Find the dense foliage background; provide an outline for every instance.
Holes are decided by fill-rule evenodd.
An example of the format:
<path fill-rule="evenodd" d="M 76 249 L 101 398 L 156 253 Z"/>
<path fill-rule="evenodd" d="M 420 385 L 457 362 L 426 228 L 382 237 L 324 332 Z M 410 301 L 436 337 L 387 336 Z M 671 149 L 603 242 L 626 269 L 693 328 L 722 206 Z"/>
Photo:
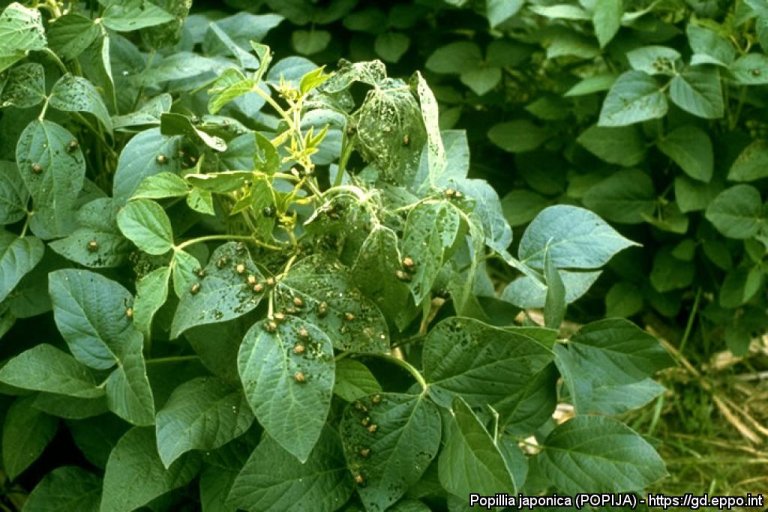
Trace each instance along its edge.
<path fill-rule="evenodd" d="M 646 490 L 727 494 L 768 491 L 768 391 L 764 386 L 768 355 L 768 264 L 768 125 L 764 120 L 768 76 L 768 4 L 760 0 L 567 0 L 260 1 L 194 2 L 188 0 L 0 3 L 0 275 L 3 507 L 10 510 L 281 510 L 291 506 L 322 510 L 464 510 L 468 492 L 532 494 Z"/>

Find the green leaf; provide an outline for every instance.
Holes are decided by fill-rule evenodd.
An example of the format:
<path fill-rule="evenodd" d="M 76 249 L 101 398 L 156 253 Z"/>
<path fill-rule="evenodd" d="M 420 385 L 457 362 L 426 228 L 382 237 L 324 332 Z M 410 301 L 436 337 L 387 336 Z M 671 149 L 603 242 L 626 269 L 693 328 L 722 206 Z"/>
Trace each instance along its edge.
<path fill-rule="evenodd" d="M 506 419 L 505 431 L 511 435 L 522 436 L 534 432 L 550 421 L 558 402 L 558 382 L 560 376 L 553 362 L 532 377 L 520 394 L 520 397 L 514 409 L 509 412 Z M 513 474 L 517 468 L 512 467 Z M 552 338 L 557 337 L 554 332 Z"/>
<path fill-rule="evenodd" d="M 531 151 L 542 145 L 551 135 L 548 129 L 540 127 L 525 119 L 522 119 L 494 125 L 487 133 L 488 138 L 496 145 L 506 151 L 514 153 Z"/>
<path fill-rule="evenodd" d="M 613 38 L 618 31 L 621 25 L 622 16 L 624 13 L 623 2 L 612 0 L 596 0 L 593 7 L 592 20 L 595 32 L 601 48 L 605 47 Z"/>
<path fill-rule="evenodd" d="M 594 125 L 584 131 L 576 141 L 593 154 L 605 162 L 631 167 L 643 162 L 647 150 L 645 142 L 639 130 L 635 126 L 617 127 L 606 127 Z"/>
<path fill-rule="evenodd" d="M 606 317 L 630 317 L 640 312 L 643 307 L 643 296 L 640 290 L 632 283 L 622 281 L 613 284 L 609 290 L 605 297 L 606 313 Z"/>
<path fill-rule="evenodd" d="M 596 215 L 586 209 L 565 205 L 557 205 L 545 209 L 533 220 L 522 236 L 518 252 L 519 258 L 526 264 L 539 269 L 543 268 L 545 251 L 549 250 L 553 263 L 557 268 L 586 269 L 594 269 L 605 265 L 611 257 L 620 251 L 635 244 L 622 236 Z"/>
<path fill-rule="evenodd" d="M 172 197 L 181 197 L 185 196 L 189 193 L 190 189 L 185 180 L 176 174 L 169 172 L 162 172 L 155 175 L 149 176 L 142 181 L 132 196 L 132 199 L 160 199 Z"/>
<path fill-rule="evenodd" d="M 602 74 L 585 78 L 569 89 L 564 95 L 566 97 L 575 97 L 592 94 L 598 92 L 609 90 L 616 80 L 618 76 L 611 74 Z"/>
<path fill-rule="evenodd" d="M 724 104 L 720 78 L 717 69 L 708 67 L 690 67 L 671 79 L 669 92 L 671 101 L 684 110 L 699 117 L 710 119 L 722 118 L 724 114 Z"/>
<path fill-rule="evenodd" d="M 153 425 L 155 421 L 155 413 L 153 393 L 149 383 L 143 353 L 143 339 L 140 334 L 126 339 L 119 348 L 117 367 L 112 372 L 106 382 L 106 389 L 108 408 L 130 423 L 139 426 Z"/>
<path fill-rule="evenodd" d="M 170 220 L 161 205 L 149 200 L 140 199 L 128 203 L 118 212 L 117 223 L 122 233 L 140 249 L 149 254 L 158 255 L 164 254 L 173 248 L 173 234 Z"/>
<path fill-rule="evenodd" d="M 503 211 L 504 217 L 511 227 L 521 226 L 529 222 L 542 210 L 551 203 L 544 197 L 534 192 L 523 189 L 518 190 L 512 190 L 501 199 L 501 204 Z"/>
<path fill-rule="evenodd" d="M 78 398 L 65 395 L 41 392 L 37 394 L 32 406 L 50 415 L 68 419 L 74 419 L 76 420 L 98 416 L 108 412 L 106 396 L 95 398 Z"/>
<path fill-rule="evenodd" d="M 387 62 L 394 63 L 398 62 L 403 55 L 408 49 L 411 43 L 410 37 L 404 34 L 397 32 L 392 32 L 388 31 L 378 35 L 374 42 L 374 49 L 377 55 L 378 55 Z"/>
<path fill-rule="evenodd" d="M 583 415 L 575 417 L 555 428 L 543 442 L 544 449 L 532 459 L 533 471 L 541 472 L 562 492 L 575 494 L 587 488 L 607 492 L 639 491 L 666 475 L 664 463 L 652 446 L 635 432 L 617 420 L 608 417 Z"/>
<path fill-rule="evenodd" d="M 29 193 L 26 188 L 17 167 L 15 163 L 0 160 L 0 225 L 14 224 L 26 216 L 26 208 L 29 197 Z"/>
<path fill-rule="evenodd" d="M 473 493 L 492 497 L 500 489 L 507 489 L 514 495 L 523 483 L 516 482 L 496 442 L 489 434 L 478 418 L 462 398 L 456 397 L 453 401 L 449 419 L 446 420 L 445 444 L 438 459 L 438 474 L 441 485 L 451 494 L 465 498 Z"/>
<path fill-rule="evenodd" d="M 714 64 L 719 66 L 728 67 L 733 61 L 736 55 L 737 51 L 732 42 L 714 30 L 693 23 L 689 23 L 686 29 L 687 38 L 693 52 L 691 59 L 691 65 L 704 64 Z"/>
<path fill-rule="evenodd" d="M 71 150 L 70 142 L 76 139 L 69 131 L 57 124 L 46 120 L 35 120 L 30 123 L 20 135 L 16 148 L 16 160 L 21 175 L 33 200 L 35 213 L 30 220 L 30 227 L 37 236 L 46 239 L 69 234 L 75 227 L 75 207 L 78 196 L 84 184 L 86 162 L 79 146 Z"/>
<path fill-rule="evenodd" d="M 134 250 L 132 245 L 119 233 L 105 232 L 90 228 L 79 228 L 66 237 L 49 243 L 49 247 L 57 253 L 71 261 L 90 268 L 109 268 L 118 267 L 126 262 L 130 253 Z"/>
<path fill-rule="evenodd" d="M 322 512 L 333 512 L 348 500 L 353 491 L 353 485 L 344 459 L 338 434 L 326 426 L 322 432 L 315 447 L 305 463 L 301 463 L 268 435 L 264 435 L 257 448 L 253 451 L 235 480 L 227 501 L 237 508 L 254 512 L 275 512 L 292 509 Z"/>
<path fill-rule="evenodd" d="M 687 213 L 693 211 L 704 210 L 723 189 L 723 182 L 718 180 L 713 180 L 709 183 L 703 183 L 699 181 L 695 181 L 685 176 L 679 176 L 675 178 L 674 185 L 675 196 L 678 207 L 682 213 Z"/>
<path fill-rule="evenodd" d="M 294 30 L 291 37 L 292 46 L 299 54 L 306 55 L 312 55 L 321 52 L 327 47 L 331 40 L 331 33 L 324 30 L 313 30 L 309 31 L 301 30 Z"/>
<path fill-rule="evenodd" d="M 640 71 L 633 71 L 624 72 L 614 83 L 607 95 L 602 106 L 599 119 L 599 126 L 624 126 L 662 117 L 667 113 L 668 107 L 667 101 L 654 78 Z"/>
<path fill-rule="evenodd" d="M 175 20 L 174 16 L 168 12 L 147 0 L 101 0 L 106 7 L 102 16 L 102 22 L 107 28 L 120 32 L 124 32 L 135 31 L 144 28 L 164 24 Z"/>
<path fill-rule="evenodd" d="M 265 293 L 255 291 L 248 281 L 249 276 L 253 276 L 257 282 L 264 286 L 264 278 L 253 262 L 245 247 L 235 242 L 230 242 L 217 247 L 203 270 L 204 277 L 199 280 L 200 287 L 198 293 L 191 293 L 191 288 L 183 292 L 171 326 L 171 338 L 175 338 L 191 327 L 230 320 L 246 314 L 258 306 Z M 243 272 L 237 272 L 240 264 Z"/>
<path fill-rule="evenodd" d="M 719 302 L 722 307 L 727 308 L 736 308 L 741 306 L 748 302 L 762 288 L 764 280 L 764 271 L 759 267 L 746 268 L 744 267 L 739 267 L 728 273 L 722 283 L 719 295 Z"/>
<path fill-rule="evenodd" d="M 357 492 L 366 509 L 373 511 L 384 511 L 402 497 L 411 486 L 418 482 L 438 452 L 441 438 L 441 424 L 439 410 L 424 394 L 412 395 L 393 393 L 384 393 L 369 396 L 347 406 L 341 421 L 340 431 L 348 468 L 356 478 L 362 477 L 364 484 L 357 487 Z"/>
<path fill-rule="evenodd" d="M 459 212 L 449 201 L 437 201 L 439 202 L 420 203 L 409 212 L 404 229 L 402 248 L 402 253 L 406 256 L 413 258 L 415 265 L 409 286 L 415 303 L 419 305 L 429 294 L 449 249 L 454 243 L 458 235 L 461 219 Z"/>
<path fill-rule="evenodd" d="M 157 446 L 161 460 L 167 469 L 180 456 L 190 450 L 214 450 L 246 432 L 250 427 L 254 418 L 241 390 L 233 388 L 228 384 L 214 377 L 200 377 L 186 382 L 175 389 L 164 406 L 157 414 L 156 426 Z"/>
<path fill-rule="evenodd" d="M 49 344 L 42 343 L 12 358 L 0 370 L 0 382 L 23 389 L 27 389 L 84 398 L 94 398 L 104 395 L 104 390 L 98 387 L 95 379 L 85 366 L 78 362 L 70 355 Z"/>
<path fill-rule="evenodd" d="M 751 53 L 738 58 L 729 68 L 737 84 L 744 85 L 763 85 L 768 84 L 768 56 L 758 53 Z"/>
<path fill-rule="evenodd" d="M 337 361 L 336 366 L 336 379 L 334 387 L 334 393 L 346 401 L 350 402 L 375 393 L 383 391 L 376 378 L 364 364 L 356 360 L 350 358 L 346 358 Z M 0 381 L 2 378 L 2 372 L 0 372 Z"/>
<path fill-rule="evenodd" d="M 480 97 L 492 90 L 501 80 L 502 76 L 501 69 L 493 66 L 483 65 L 481 67 L 463 72 L 460 76 L 460 81 L 476 94 Z"/>
<path fill-rule="evenodd" d="M 53 19 L 48 28 L 48 41 L 51 48 L 65 60 L 72 60 L 76 58 L 81 54 L 98 38 L 101 33 L 98 24 L 89 18 L 78 14 L 69 13 L 60 17 Z"/>
<path fill-rule="evenodd" d="M 483 60 L 483 56 L 480 47 L 475 43 L 464 41 L 460 41 L 451 43 L 434 51 L 427 60 L 425 65 L 427 69 L 435 73 L 450 74 L 460 74 L 477 68 Z"/>
<path fill-rule="evenodd" d="M 5 413 L 2 437 L 2 461 L 4 471 L 10 480 L 14 480 L 38 458 L 55 435 L 58 428 L 58 420 L 40 411 L 32 406 L 34 395 L 23 398 L 18 398 Z"/>
<path fill-rule="evenodd" d="M 537 5 L 531 6 L 531 11 L 541 16 L 554 19 L 577 20 L 589 20 L 590 16 L 589 13 L 580 7 L 575 5 L 563 4 L 556 4 L 547 6 Z"/>
<path fill-rule="evenodd" d="M 211 22 L 208 26 L 203 44 L 205 55 L 225 55 L 234 57 L 237 61 L 240 67 L 246 69 L 259 69 L 259 60 L 232 40 L 224 29 L 219 26 L 217 22 Z"/>
<path fill-rule="evenodd" d="M 520 333 L 487 325 L 473 319 L 455 317 L 442 320 L 429 333 L 425 341 L 423 355 L 424 375 L 430 386 L 430 395 L 435 402 L 442 406 L 449 406 L 456 395 L 460 395 L 472 407 L 485 407 L 489 405 L 500 414 L 503 424 L 514 411 L 525 394 L 529 381 L 552 361 L 552 353 L 532 338 Z"/>
<path fill-rule="evenodd" d="M 763 178 L 768 177 L 768 141 L 761 139 L 757 139 L 744 148 L 733 163 L 728 174 L 728 180 L 735 181 L 754 181 Z"/>
<path fill-rule="evenodd" d="M 42 65 L 35 63 L 26 63 L 11 68 L 7 73 L 7 77 L 4 87 L 0 87 L 2 94 L 0 94 L 0 108 L 11 106 L 19 108 L 29 108 L 39 104 L 45 97 L 45 73 Z"/>
<path fill-rule="evenodd" d="M 705 216 L 717 229 L 721 233 L 729 238 L 746 239 L 755 236 L 766 222 L 762 199 L 759 191 L 753 186 L 740 184 L 729 188 L 720 193 L 709 205 L 706 210 Z"/>
<path fill-rule="evenodd" d="M 578 413 L 619 414 L 643 405 L 663 392 L 664 388 L 649 379 L 655 372 L 669 365 L 673 362 L 655 338 L 643 331 L 627 320 L 619 319 L 608 319 L 586 325 L 566 346 L 560 345 L 555 346 L 556 362 Z M 600 372 L 595 372 L 593 368 L 601 368 Z"/>
<path fill-rule="evenodd" d="M 100 508 L 100 512 L 130 512 L 147 504 L 154 499 L 170 491 L 187 485 L 197 475 L 199 468 L 199 459 L 188 456 L 176 461 L 169 469 L 165 468 L 157 452 L 154 429 L 147 427 L 135 427 L 128 431 L 118 442 L 110 454 L 106 467 Z"/>
<path fill-rule="evenodd" d="M 590 188 L 582 198 L 584 205 L 609 220 L 614 222 L 632 224 L 644 222 L 647 216 L 651 216 L 656 206 L 656 196 L 651 178 L 645 173 L 636 169 L 628 169 L 616 172 Z"/>
<path fill-rule="evenodd" d="M 548 288 L 547 284 L 535 277 L 524 274 L 508 284 L 503 290 L 500 298 L 518 307 L 526 309 L 533 308 L 541 309 L 545 307 Z M 565 288 L 565 299 L 567 304 L 573 303 L 584 295 L 598 279 L 602 272 L 598 271 L 571 271 L 559 269 L 558 272 Z"/>
<path fill-rule="evenodd" d="M 522 0 L 486 0 L 486 16 L 490 24 L 491 28 L 494 28 L 513 16 L 522 8 L 524 1 Z"/>
<path fill-rule="evenodd" d="M 153 128 L 136 134 L 125 146 L 120 154 L 113 182 L 113 197 L 119 201 L 126 201 L 134 192 L 144 178 L 165 171 L 177 174 L 180 169 L 180 159 L 178 155 L 182 138 L 178 136 L 167 137 L 162 135 L 159 128 Z"/>
<path fill-rule="evenodd" d="M 40 13 L 37 9 L 29 9 L 16 2 L 7 6 L 0 16 L 0 39 L 3 43 L 0 47 L 0 73 L 26 56 L 30 50 L 42 50 L 46 47 L 47 43 Z"/>
<path fill-rule="evenodd" d="M 201 266 L 199 260 L 191 254 L 182 250 L 178 250 L 174 252 L 171 264 L 172 271 L 174 292 L 180 298 L 186 295 L 199 293 L 199 288 L 201 288 L 200 277 L 205 275 L 201 271 Z"/>
<path fill-rule="evenodd" d="M 216 214 L 213 202 L 213 197 L 211 192 L 198 189 L 192 189 L 186 199 L 186 202 L 190 209 L 205 215 L 215 216 Z M 269 225 L 269 234 L 270 236 L 273 224 L 270 220 Z M 263 232 L 258 233 L 265 238 L 269 239 L 269 236 L 264 236 Z M 270 202 L 272 201 L 271 197 L 266 197 L 266 201 Z M 259 211 L 257 207 L 255 211 Z"/>
<path fill-rule="evenodd" d="M 4 301 L 19 283 L 24 276 L 34 269 L 43 257 L 44 245 L 38 238 L 30 236 L 19 238 L 12 234 L 0 230 L 0 302 Z"/>
<path fill-rule="evenodd" d="M 672 48 L 663 46 L 645 46 L 629 51 L 627 55 L 630 65 L 634 70 L 641 71 L 649 75 L 663 74 L 666 75 L 673 75 L 676 71 L 676 64 L 682 57 L 678 51 Z"/>
<path fill-rule="evenodd" d="M 711 140 L 707 133 L 697 127 L 690 125 L 686 125 L 675 129 L 658 141 L 658 146 L 661 151 L 668 156 L 690 177 L 700 181 L 709 182 L 712 176 L 714 167 L 714 157 Z"/>
<path fill-rule="evenodd" d="M 142 277 L 136 281 L 136 297 L 133 306 L 133 312 L 134 324 L 138 330 L 144 334 L 145 338 L 149 340 L 151 333 L 151 326 L 154 316 L 167 300 L 168 292 L 168 283 L 171 273 L 170 267 L 165 266 L 156 269 Z"/>
<path fill-rule="evenodd" d="M 282 447 L 302 462 L 306 462 L 319 438 L 329 412 L 335 376 L 335 365 L 332 342 L 327 335 L 316 326 L 299 318 L 290 316 L 273 328 L 275 322 L 267 319 L 256 323 L 245 335 L 238 357 L 238 368 L 246 397 L 260 424 Z"/>
<path fill-rule="evenodd" d="M 49 291 L 53 305 L 54 318 L 61 334 L 67 342 L 75 359 L 89 367 L 99 370 L 109 369 L 115 364 L 121 347 L 138 335 L 125 313 L 126 308 L 133 302 L 129 292 L 119 284 L 93 272 L 83 270 L 65 269 L 49 273 Z"/>
<path fill-rule="evenodd" d="M 545 322 L 545 326 L 549 328 L 558 329 L 564 320 L 567 304 L 566 289 L 562 278 L 558 270 L 554 265 L 547 250 L 544 257 L 544 272 L 547 288 L 544 308 Z"/>
<path fill-rule="evenodd" d="M 673 256 L 669 248 L 663 248 L 654 254 L 654 261 L 650 276 L 650 282 L 656 290 L 663 293 L 669 291 L 677 289 L 685 288 L 692 284 L 695 273 L 695 267 L 691 262 L 678 259 Z"/>
<path fill-rule="evenodd" d="M 162 93 L 149 99 L 133 112 L 118 116 L 112 116 L 113 125 L 115 129 L 134 127 L 143 127 L 159 125 L 161 114 L 169 111 L 172 103 L 172 98 L 170 94 L 166 93 Z"/>
<path fill-rule="evenodd" d="M 23 509 L 27 512 L 98 512 L 101 493 L 102 482 L 101 478 L 77 466 L 63 466 L 55 469 L 43 477 L 28 496 Z"/>
<path fill-rule="evenodd" d="M 394 231 L 384 226 L 376 226 L 371 231 L 361 247 L 357 258 L 352 269 L 352 278 L 356 286 L 361 290 L 365 290 L 365 294 L 374 301 L 386 318 L 392 318 L 401 328 L 411 321 L 416 312 L 410 301 L 410 291 L 408 285 L 398 278 L 398 272 L 403 272 L 402 265 L 402 257 L 398 247 L 398 238 Z"/>
<path fill-rule="evenodd" d="M 69 74 L 65 74 L 54 84 L 49 97 L 49 105 L 59 110 L 67 112 L 87 112 L 94 115 L 102 124 L 110 134 L 113 128 L 112 121 L 106 106 L 95 86 L 87 79 Z"/>
<path fill-rule="evenodd" d="M 186 136 L 194 141 L 202 143 L 215 151 L 222 152 L 226 150 L 227 146 L 225 141 L 219 137 L 209 134 L 195 127 L 187 116 L 170 112 L 161 114 L 160 118 L 161 122 L 160 130 L 162 135 L 169 136 Z"/>
<path fill-rule="evenodd" d="M 244 74 L 237 68 L 228 68 L 217 79 L 208 91 L 209 96 L 208 109 L 211 114 L 216 114 L 225 106 L 239 97 L 253 91 L 253 88 L 257 85 L 252 78 L 246 78 Z"/>
<path fill-rule="evenodd" d="M 364 295 L 353 283 L 348 269 L 335 260 L 319 254 L 304 259 L 296 263 L 288 274 L 279 282 L 275 292 L 275 302 L 277 309 L 298 315 L 319 328 L 332 340 L 334 348 L 347 351 L 381 353 L 389 350 L 389 338 L 386 320 L 375 304 Z"/>

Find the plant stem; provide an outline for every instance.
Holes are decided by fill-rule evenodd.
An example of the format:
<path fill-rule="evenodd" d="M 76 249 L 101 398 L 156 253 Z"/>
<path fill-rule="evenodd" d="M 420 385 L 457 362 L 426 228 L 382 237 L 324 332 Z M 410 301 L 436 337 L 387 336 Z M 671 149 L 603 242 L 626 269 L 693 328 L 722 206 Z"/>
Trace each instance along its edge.
<path fill-rule="evenodd" d="M 228 241 L 238 240 L 247 241 L 268 249 L 275 250 L 282 250 L 281 247 L 276 246 L 262 242 L 248 235 L 207 235 L 185 241 L 175 246 L 175 250 L 181 250 L 191 245 L 204 242 L 221 240 Z"/>
<path fill-rule="evenodd" d="M 384 354 L 380 353 L 376 354 L 364 354 L 367 356 L 373 356 L 378 357 L 399 366 L 407 371 L 421 387 L 423 392 L 428 389 L 428 384 L 418 369 L 403 359 L 400 359 L 389 354 Z"/>
<path fill-rule="evenodd" d="M 683 353 L 686 344 L 690 336 L 692 329 L 693 323 L 697 314 L 701 297 L 702 291 L 700 287 L 697 291 L 692 309 L 690 314 L 687 320 L 686 326 L 680 344 L 679 349 L 680 353 Z"/>
<path fill-rule="evenodd" d="M 184 356 L 172 356 L 160 358 L 148 359 L 144 362 L 148 365 L 151 364 L 163 364 L 184 362 L 188 361 L 199 360 L 199 356 L 195 355 L 186 355 Z"/>
<path fill-rule="evenodd" d="M 50 48 L 46 47 L 41 50 L 49 57 L 49 58 L 55 62 L 62 72 L 62 73 L 66 74 L 70 72 L 69 71 L 65 64 L 61 60 Z"/>

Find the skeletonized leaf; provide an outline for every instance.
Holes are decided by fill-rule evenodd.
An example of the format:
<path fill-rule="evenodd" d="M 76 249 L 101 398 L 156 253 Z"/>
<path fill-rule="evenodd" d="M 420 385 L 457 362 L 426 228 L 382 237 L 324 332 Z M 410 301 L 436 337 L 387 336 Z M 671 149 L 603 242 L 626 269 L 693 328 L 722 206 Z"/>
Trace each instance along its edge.
<path fill-rule="evenodd" d="M 424 394 L 412 395 L 393 393 L 382 393 L 363 398 L 346 407 L 340 428 L 348 468 L 357 477 L 362 477 L 365 484 L 358 487 L 357 491 L 367 510 L 382 512 L 402 497 L 409 488 L 419 480 L 437 453 L 440 445 L 441 433 L 440 415 L 438 409 Z"/>
<path fill-rule="evenodd" d="M 264 278 L 253 262 L 245 246 L 234 242 L 230 242 L 217 247 L 203 271 L 205 276 L 199 280 L 199 289 L 195 294 L 190 287 L 181 293 L 179 305 L 176 311 L 171 328 L 171 337 L 174 338 L 186 330 L 195 326 L 230 320 L 246 314 L 256 308 L 264 295 Z M 253 281 L 262 285 L 262 291 L 254 291 L 254 284 L 249 283 L 249 276 L 253 276 Z"/>
<path fill-rule="evenodd" d="M 458 234 L 461 221 L 460 214 L 454 206 L 446 200 L 437 202 L 421 203 L 412 209 L 407 218 L 403 236 L 402 249 L 403 255 L 414 259 L 415 265 L 409 286 L 416 305 L 420 304 L 429 293 L 442 265 L 447 251 L 454 243 Z"/>
<path fill-rule="evenodd" d="M 30 227 L 37 236 L 45 239 L 67 235 L 76 228 L 75 205 L 84 183 L 85 173 L 85 162 L 83 154 L 79 146 L 73 148 L 69 145 L 75 138 L 70 132 L 58 124 L 45 120 L 34 120 L 26 127 L 20 136 L 16 148 L 16 160 L 21 175 L 32 197 L 35 213 L 30 220 Z"/>
<path fill-rule="evenodd" d="M 354 285 L 347 269 L 336 260 L 323 255 L 316 255 L 304 259 L 296 263 L 288 274 L 277 285 L 275 295 L 277 307 L 281 310 L 295 313 L 323 330 L 332 341 L 335 348 L 342 350 L 351 350 L 357 352 L 383 352 L 389 349 L 389 338 L 386 320 L 376 305 L 370 300 Z"/>
<path fill-rule="evenodd" d="M 19 3 L 15 2 L 7 6 L 0 16 L 0 39 L 3 43 L 0 47 L 0 73 L 25 57 L 30 50 L 41 50 L 45 48 L 47 43 L 40 10 L 27 8 Z"/>
<path fill-rule="evenodd" d="M 276 326 L 273 320 L 263 320 L 255 324 L 245 335 L 238 355 L 238 369 L 248 402 L 260 423 L 269 434 L 286 450 L 302 462 L 307 460 L 321 433 L 330 409 L 335 375 L 335 365 L 332 342 L 327 335 L 316 326 L 299 318 L 290 316 Z"/>
<path fill-rule="evenodd" d="M 51 91 L 49 101 L 50 106 L 62 111 L 71 112 L 87 112 L 94 115 L 111 134 L 113 128 L 112 121 L 104 101 L 93 84 L 87 79 L 69 74 L 64 74 L 54 85 Z"/>

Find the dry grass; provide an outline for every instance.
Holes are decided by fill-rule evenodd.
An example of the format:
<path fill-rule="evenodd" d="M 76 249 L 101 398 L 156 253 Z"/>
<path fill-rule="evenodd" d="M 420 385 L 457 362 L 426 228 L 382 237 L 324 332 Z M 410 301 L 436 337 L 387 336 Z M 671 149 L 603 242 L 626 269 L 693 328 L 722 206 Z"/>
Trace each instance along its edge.
<path fill-rule="evenodd" d="M 639 432 L 650 437 L 667 463 L 670 476 L 654 485 L 649 491 L 668 494 L 682 494 L 687 493 L 732 496 L 761 493 L 768 499 L 768 370 L 768 336 L 754 340 L 747 356 L 737 358 L 726 352 L 717 353 L 708 363 L 696 367 L 659 335 L 662 342 L 678 363 L 676 367 L 662 373 L 659 378 L 669 391 L 645 408 L 629 415 L 626 419 Z"/>

